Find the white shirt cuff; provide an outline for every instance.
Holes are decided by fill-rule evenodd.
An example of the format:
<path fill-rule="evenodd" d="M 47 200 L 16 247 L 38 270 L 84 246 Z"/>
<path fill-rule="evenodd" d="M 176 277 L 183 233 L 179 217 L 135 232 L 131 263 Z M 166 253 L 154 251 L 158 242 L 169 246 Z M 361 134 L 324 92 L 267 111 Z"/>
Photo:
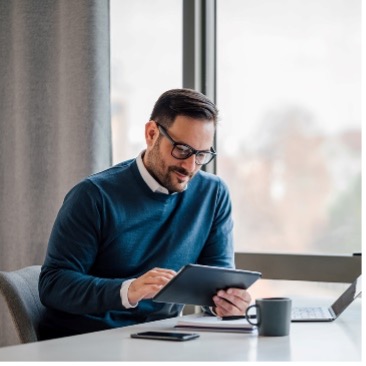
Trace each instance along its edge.
<path fill-rule="evenodd" d="M 136 305 L 132 305 L 129 303 L 128 296 L 128 291 L 130 284 L 136 279 L 134 278 L 132 279 L 130 279 L 123 282 L 120 291 L 120 293 L 122 304 L 126 309 L 138 307 L 138 303 L 134 304 Z"/>

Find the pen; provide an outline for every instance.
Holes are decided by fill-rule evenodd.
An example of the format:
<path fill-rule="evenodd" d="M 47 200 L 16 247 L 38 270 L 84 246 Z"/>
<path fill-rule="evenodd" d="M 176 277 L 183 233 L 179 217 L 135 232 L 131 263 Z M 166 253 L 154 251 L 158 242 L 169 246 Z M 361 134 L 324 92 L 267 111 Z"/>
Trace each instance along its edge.
<path fill-rule="evenodd" d="M 236 316 L 225 316 L 220 319 L 224 321 L 229 320 L 233 320 L 244 319 L 247 317 L 244 315 L 240 315 Z M 249 319 L 256 318 L 256 315 L 249 315 Z"/>

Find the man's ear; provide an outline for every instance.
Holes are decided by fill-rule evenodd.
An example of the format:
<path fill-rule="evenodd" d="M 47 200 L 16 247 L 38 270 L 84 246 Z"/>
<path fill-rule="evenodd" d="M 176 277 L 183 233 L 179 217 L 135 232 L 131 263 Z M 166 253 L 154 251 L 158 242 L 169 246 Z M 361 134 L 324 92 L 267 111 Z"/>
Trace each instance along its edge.
<path fill-rule="evenodd" d="M 145 124 L 145 137 L 146 143 L 148 147 L 152 147 L 159 136 L 159 133 L 158 128 L 155 122 L 156 121 L 151 120 Z"/>

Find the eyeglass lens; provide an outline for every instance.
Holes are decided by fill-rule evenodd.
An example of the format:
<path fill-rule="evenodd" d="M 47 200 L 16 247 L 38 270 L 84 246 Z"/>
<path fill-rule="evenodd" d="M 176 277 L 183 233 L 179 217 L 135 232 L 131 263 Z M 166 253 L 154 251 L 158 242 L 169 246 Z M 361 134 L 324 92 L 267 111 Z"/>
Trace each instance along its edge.
<path fill-rule="evenodd" d="M 199 151 L 195 152 L 194 151 L 193 149 L 189 147 L 184 145 L 176 144 L 173 148 L 172 152 L 172 156 L 178 159 L 186 159 L 195 154 L 195 158 L 196 164 L 200 165 L 207 164 L 214 156 L 212 153 L 208 152 L 203 152 Z"/>

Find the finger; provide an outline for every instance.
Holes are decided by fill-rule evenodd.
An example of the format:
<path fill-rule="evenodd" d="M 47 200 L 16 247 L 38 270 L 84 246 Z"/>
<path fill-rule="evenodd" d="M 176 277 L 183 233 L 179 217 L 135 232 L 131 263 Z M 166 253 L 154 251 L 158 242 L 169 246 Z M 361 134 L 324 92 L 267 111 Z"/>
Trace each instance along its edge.
<path fill-rule="evenodd" d="M 159 285 L 149 285 L 139 289 L 138 292 L 132 293 L 129 292 L 128 295 L 129 301 L 131 304 L 135 304 L 144 299 L 149 299 L 153 297 L 163 286 Z"/>
<path fill-rule="evenodd" d="M 162 268 L 156 267 L 154 268 L 148 272 L 147 273 L 151 272 L 163 274 L 163 273 L 175 276 L 177 274 L 176 271 L 169 269 Z"/>
<path fill-rule="evenodd" d="M 136 303 L 143 299 L 151 298 L 166 285 L 169 281 L 168 279 L 154 277 L 152 278 L 144 278 L 140 277 L 132 282 L 129 287 L 128 292 L 128 296 L 130 303 Z"/>
<path fill-rule="evenodd" d="M 139 290 L 144 293 L 143 294 L 143 298 L 149 298 L 153 296 L 165 286 L 172 279 L 172 275 L 167 275 L 169 276 L 162 274 L 164 275 L 151 275 L 141 279 L 142 280 L 139 284 Z"/>
<path fill-rule="evenodd" d="M 128 297 L 131 303 L 136 303 L 142 299 L 151 298 L 177 274 L 174 270 L 159 268 L 157 267 L 150 270 L 133 281 L 130 285 L 128 292 Z"/>
<path fill-rule="evenodd" d="M 141 277 L 141 279 L 145 284 L 154 283 L 166 283 L 170 281 L 176 275 L 169 273 L 152 271 L 145 274 L 145 275 Z"/>
<path fill-rule="evenodd" d="M 226 293 L 229 295 L 235 296 L 240 298 L 244 301 L 246 302 L 250 302 L 251 301 L 251 297 L 250 293 L 246 290 L 244 289 L 234 288 L 230 288 L 226 290 Z"/>
<path fill-rule="evenodd" d="M 234 304 L 238 307 L 244 310 L 245 310 L 247 306 L 249 306 L 251 299 L 250 293 L 245 290 L 241 289 L 230 288 L 229 290 L 223 291 L 224 290 L 219 291 L 217 295 L 222 298 Z"/>
<path fill-rule="evenodd" d="M 216 296 L 212 297 L 216 307 L 216 312 L 218 316 L 235 315 L 241 315 L 245 312 L 238 307 L 234 304 L 228 301 L 227 300 L 216 295 Z"/>
<path fill-rule="evenodd" d="M 246 290 L 240 289 L 235 289 L 233 288 L 226 291 L 220 290 L 214 298 L 214 301 L 217 308 L 218 313 L 220 313 L 220 316 L 227 315 L 243 315 L 249 305 L 251 300 L 251 296 Z"/>
<path fill-rule="evenodd" d="M 244 299 L 242 300 L 246 302 L 249 303 L 251 302 L 251 297 L 250 293 L 247 290 L 235 288 L 230 288 L 226 291 L 228 295 L 232 295 Z"/>
<path fill-rule="evenodd" d="M 169 281 L 173 278 L 174 278 L 176 274 L 174 271 L 168 270 L 160 270 L 154 269 L 149 271 L 140 277 L 141 278 L 148 281 L 148 280 L 152 280 L 156 278 L 160 279 L 161 278 L 165 279 Z"/>

